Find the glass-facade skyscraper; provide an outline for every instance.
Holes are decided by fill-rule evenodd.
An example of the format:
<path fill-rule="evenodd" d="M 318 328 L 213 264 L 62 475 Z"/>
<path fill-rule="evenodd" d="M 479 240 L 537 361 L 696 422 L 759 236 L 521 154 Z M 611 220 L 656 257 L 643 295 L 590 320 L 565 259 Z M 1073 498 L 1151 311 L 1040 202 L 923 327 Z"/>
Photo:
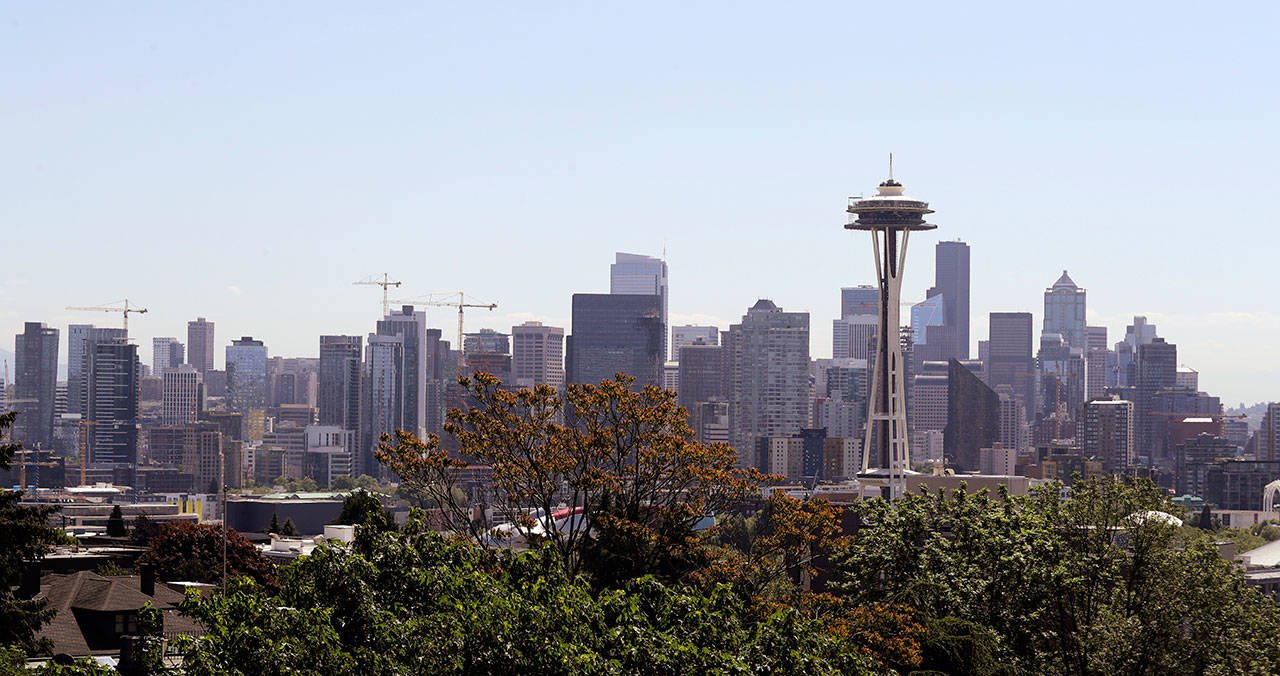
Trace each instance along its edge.
<path fill-rule="evenodd" d="M 1044 309 L 1043 332 L 1060 334 L 1067 346 L 1083 352 L 1088 349 L 1088 339 L 1086 331 L 1086 291 L 1078 287 L 1064 270 L 1059 279 L 1044 292 Z"/>
<path fill-rule="evenodd" d="M 266 408 L 266 381 L 267 349 L 262 341 L 246 336 L 232 342 L 226 349 L 227 396 L 230 409 L 235 412 L 245 413 L 251 410 Z"/>
<path fill-rule="evenodd" d="M 610 270 L 610 294 L 656 295 L 660 297 L 660 314 L 662 326 L 662 361 L 667 360 L 668 292 L 668 269 L 665 260 L 648 256 L 618 252 Z"/>
<path fill-rule="evenodd" d="M 26 322 L 22 333 L 15 335 L 15 363 L 14 386 L 15 400 L 12 404 L 12 408 L 21 412 L 13 425 L 13 438 L 24 443 L 27 448 L 33 448 L 38 444 L 51 446 L 53 439 L 54 413 L 57 383 L 57 363 L 59 344 L 59 330 L 37 322 Z"/>
<path fill-rule="evenodd" d="M 571 334 L 566 340 L 566 383 L 596 384 L 621 372 L 634 376 L 636 389 L 646 385 L 661 386 L 664 355 L 663 297 L 655 295 L 607 294 L 574 294 L 572 298 L 572 321 Z"/>

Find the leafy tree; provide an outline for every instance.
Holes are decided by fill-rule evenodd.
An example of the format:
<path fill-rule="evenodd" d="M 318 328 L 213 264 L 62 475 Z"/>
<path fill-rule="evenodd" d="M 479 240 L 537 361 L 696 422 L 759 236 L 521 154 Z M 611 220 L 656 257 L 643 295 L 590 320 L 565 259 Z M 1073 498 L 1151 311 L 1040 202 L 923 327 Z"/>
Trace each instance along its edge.
<path fill-rule="evenodd" d="M 130 537 L 133 543 L 140 546 L 148 546 L 152 537 L 158 532 L 159 526 L 145 514 L 139 514 L 134 520 Z"/>
<path fill-rule="evenodd" d="M 724 586 L 705 594 L 691 587 L 666 585 L 649 576 L 630 581 L 622 588 L 595 594 L 583 578 L 568 576 L 558 552 L 548 546 L 524 553 L 486 552 L 472 543 L 447 539 L 429 530 L 420 512 L 399 532 L 376 533 L 351 547 L 329 542 L 284 569 L 278 594 L 265 594 L 248 581 L 240 581 L 228 595 L 189 595 L 184 608 L 207 628 L 205 636 L 179 639 L 184 671 L 190 675 L 278 673 L 302 668 L 315 673 L 459 674 L 470 673 L 678 674 L 687 673 L 867 674 L 873 663 L 851 641 L 795 609 L 781 609 L 760 618 L 750 616 L 739 597 Z"/>
<path fill-rule="evenodd" d="M 286 519 L 285 523 L 281 527 L 279 534 L 288 537 L 295 537 L 299 535 L 299 532 L 291 517 Z"/>
<path fill-rule="evenodd" d="M 38 641 L 35 636 L 41 626 L 52 618 L 54 611 L 47 609 L 44 599 L 20 599 L 12 593 L 11 587 L 19 583 L 28 565 L 42 558 L 50 546 L 62 540 L 62 533 L 49 525 L 48 517 L 56 511 L 55 507 L 34 507 L 21 505 L 22 491 L 0 491 L 0 645 L 17 645 L 30 654 L 48 648 L 47 644 Z M 16 452 L 21 448 L 21 443 L 9 441 L 6 433 L 16 417 L 16 412 L 0 414 L 0 469 L 8 469 Z"/>
<path fill-rule="evenodd" d="M 151 541 L 148 551 L 139 558 L 138 564 L 153 564 L 160 579 L 213 583 L 221 581 L 223 567 L 223 528 L 217 525 L 175 521 L 161 527 Z M 226 535 L 227 572 L 229 577 L 249 577 L 261 584 L 274 585 L 273 564 L 236 530 L 227 530 Z"/>
<path fill-rule="evenodd" d="M 423 441 L 404 431 L 382 439 L 377 458 L 404 480 L 416 484 L 441 508 L 440 515 L 449 530 L 465 534 L 485 548 L 505 546 L 508 540 L 495 536 L 494 527 L 504 523 L 529 542 L 548 541 L 571 576 L 584 570 L 612 582 L 652 572 L 674 580 L 707 562 L 692 527 L 703 516 L 719 512 L 752 491 L 762 477 L 757 471 L 738 469 L 736 452 L 724 444 L 704 445 L 697 442 L 673 393 L 652 386 L 633 392 L 634 378 L 621 374 L 598 385 L 570 385 L 563 398 L 549 385 L 509 392 L 495 377 L 479 371 L 474 378 L 458 381 L 476 403 L 473 408 L 449 411 L 445 429 L 459 439 L 461 455 L 492 468 L 494 520 L 483 514 L 477 519 L 467 503 L 455 499 L 455 476 L 465 463 L 441 449 L 434 435 Z M 555 518 L 563 499 L 570 508 Z M 566 425 L 555 422 L 566 412 Z"/>
<path fill-rule="evenodd" d="M 344 475 L 333 478 L 331 488 L 334 490 L 345 490 L 362 489 L 368 491 L 372 491 L 379 487 L 379 483 L 377 479 L 367 474 L 362 474 L 354 478 Z"/>
<path fill-rule="evenodd" d="M 115 505 L 112 510 L 106 525 L 106 535 L 112 537 L 125 537 L 127 533 L 121 508 L 119 505 Z"/>
<path fill-rule="evenodd" d="M 392 514 L 384 508 L 378 497 L 360 489 L 347 496 L 344 500 L 341 512 L 331 523 L 338 524 L 367 526 L 379 531 L 388 531 L 397 529 Z"/>
<path fill-rule="evenodd" d="M 281 534 L 281 526 L 279 521 L 277 512 L 273 512 L 272 518 L 268 526 L 264 532 L 269 534 L 273 533 L 279 535 Z"/>
<path fill-rule="evenodd" d="M 1029 497 L 970 495 L 962 488 L 949 495 L 911 494 L 892 504 L 878 499 L 861 502 L 852 508 L 864 526 L 842 552 L 843 593 L 856 605 L 878 602 L 904 603 L 919 610 L 935 633 L 924 641 L 925 668 L 933 668 L 928 659 L 939 659 L 939 669 L 955 668 L 955 664 L 995 664 L 1032 673 L 1109 674 L 1202 673 L 1272 673 L 1280 668 L 1280 648 L 1269 637 L 1280 631 L 1280 608 L 1244 583 L 1237 567 L 1219 556 L 1211 538 L 1192 529 L 1179 528 L 1161 513 L 1176 511 L 1165 494 L 1148 481 L 1090 479 L 1075 482 L 1066 501 L 1059 500 L 1061 485 L 1052 483 L 1036 488 Z"/>
<path fill-rule="evenodd" d="M 309 492 L 314 492 L 319 490 L 319 486 L 313 478 L 309 477 L 295 478 L 292 477 L 280 476 L 273 482 L 275 486 L 288 493 Z"/>
<path fill-rule="evenodd" d="M 109 560 L 102 563 L 94 570 L 96 574 L 106 577 L 122 576 L 130 574 L 114 560 Z"/>

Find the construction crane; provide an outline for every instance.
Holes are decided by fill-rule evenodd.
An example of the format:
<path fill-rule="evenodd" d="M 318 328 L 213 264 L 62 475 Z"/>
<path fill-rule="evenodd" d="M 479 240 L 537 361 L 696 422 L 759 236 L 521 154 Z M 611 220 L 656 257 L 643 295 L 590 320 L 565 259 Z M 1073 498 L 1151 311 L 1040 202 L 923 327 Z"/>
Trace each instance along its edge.
<path fill-rule="evenodd" d="M 144 314 L 149 311 L 145 308 L 131 307 L 127 298 L 117 303 L 122 303 L 122 307 L 114 306 L 69 306 L 64 309 L 68 310 L 85 311 L 94 311 L 118 313 L 122 314 L 123 318 L 123 328 L 127 336 L 128 328 L 128 317 L 130 313 Z"/>
<path fill-rule="evenodd" d="M 384 317 L 389 314 L 388 288 L 401 286 L 402 282 L 389 280 L 389 273 L 384 273 L 382 280 L 378 280 L 376 277 L 371 277 L 365 280 L 353 282 L 353 285 L 374 285 L 382 287 L 382 308 Z"/>
<path fill-rule="evenodd" d="M 86 474 L 88 441 L 88 427 L 98 424 L 94 421 L 83 421 L 79 422 L 80 432 L 80 486 L 86 485 Z"/>
<path fill-rule="evenodd" d="M 464 375 L 463 351 L 464 327 L 464 309 L 469 308 L 475 308 L 493 310 L 497 307 L 497 303 L 489 303 L 467 302 L 467 296 L 462 292 L 456 292 L 457 300 L 439 300 L 432 298 L 444 295 L 452 296 L 455 294 L 451 292 L 447 294 L 428 294 L 427 299 L 417 299 L 394 302 L 410 304 L 441 307 L 456 307 L 458 311 L 457 346 L 458 355 L 457 364 L 457 375 L 460 380 Z"/>

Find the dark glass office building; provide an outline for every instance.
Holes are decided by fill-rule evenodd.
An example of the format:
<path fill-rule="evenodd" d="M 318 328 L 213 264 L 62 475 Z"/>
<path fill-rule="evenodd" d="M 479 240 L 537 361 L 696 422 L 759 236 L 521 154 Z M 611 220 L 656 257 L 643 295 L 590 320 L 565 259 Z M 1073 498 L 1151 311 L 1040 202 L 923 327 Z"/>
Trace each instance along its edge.
<path fill-rule="evenodd" d="M 568 383 L 597 384 L 619 372 L 634 376 L 636 389 L 647 385 L 662 386 L 663 348 L 663 329 L 662 297 L 656 295 L 609 294 L 574 294 L 572 300 L 572 334 L 567 339 L 566 379 Z"/>

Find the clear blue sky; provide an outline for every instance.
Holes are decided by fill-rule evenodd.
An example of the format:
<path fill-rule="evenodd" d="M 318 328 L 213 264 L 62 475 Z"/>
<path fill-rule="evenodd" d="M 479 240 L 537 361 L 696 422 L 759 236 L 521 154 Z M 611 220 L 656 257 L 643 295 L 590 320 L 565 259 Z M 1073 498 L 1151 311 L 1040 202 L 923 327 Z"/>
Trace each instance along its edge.
<path fill-rule="evenodd" d="M 147 360 L 154 335 L 185 335 L 185 322 L 199 314 L 216 322 L 219 344 L 248 333 L 265 340 L 274 356 L 315 355 L 318 333 L 368 333 L 378 315 L 377 289 L 350 283 L 384 270 L 405 281 L 405 294 L 462 289 L 501 308 L 469 324 L 503 329 L 530 317 L 567 325 L 571 292 L 605 292 L 614 251 L 669 255 L 673 321 L 734 322 L 759 296 L 812 313 L 814 356 L 828 355 L 839 287 L 872 280 L 870 246 L 841 228 L 846 196 L 870 190 L 883 178 L 889 151 L 910 194 L 932 202 L 940 229 L 911 243 L 905 293 L 919 299 L 932 281 L 932 247 L 937 238 L 961 238 L 973 246 L 973 340 L 985 337 L 987 311 L 1041 310 L 1042 292 L 1065 268 L 1088 292 L 1090 323 L 1108 325 L 1114 343 L 1133 314 L 1147 314 L 1209 390 L 1229 403 L 1280 398 L 1280 311 L 1276 309 L 1278 104 L 1277 4 L 1093 3 L 982 5 L 971 3 L 616 3 L 421 3 L 362 5 L 308 2 L 252 4 L 10 3 L 0 24 L 0 252 L 0 336 L 12 336 L 24 321 L 114 323 L 117 317 L 63 311 L 127 297 L 151 310 L 131 323 Z M 430 324 L 451 328 L 451 312 L 430 311 Z"/>

